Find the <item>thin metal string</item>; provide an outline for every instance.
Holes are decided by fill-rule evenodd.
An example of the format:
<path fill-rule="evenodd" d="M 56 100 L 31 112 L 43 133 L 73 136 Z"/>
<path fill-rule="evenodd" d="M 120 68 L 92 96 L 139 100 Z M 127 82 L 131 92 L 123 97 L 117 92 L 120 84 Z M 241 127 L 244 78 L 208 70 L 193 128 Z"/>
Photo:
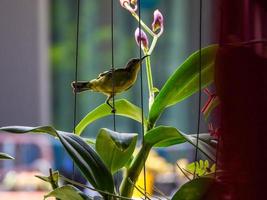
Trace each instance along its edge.
<path fill-rule="evenodd" d="M 141 126 L 142 141 L 142 145 L 144 145 L 144 111 L 143 94 L 143 73 L 142 62 L 140 62 L 140 80 L 141 84 L 140 88 L 141 108 L 141 119 L 142 119 L 141 124 L 142 128 Z M 147 195 L 146 180 L 146 163 L 144 159 L 143 163 L 143 167 L 144 173 L 143 172 L 144 178 L 143 176 L 144 182 L 144 191 L 145 197 L 143 198 L 147 199 Z M 139 0 L 138 3 L 138 12 L 139 20 L 138 24 L 139 28 L 139 35 L 141 35 L 141 0 Z M 141 60 L 142 55 L 142 51 L 141 44 L 140 42 L 139 49 L 139 57 Z"/>
<path fill-rule="evenodd" d="M 79 46 L 79 34 L 80 12 L 80 0 L 77 0 L 77 6 L 76 27 L 76 47 L 75 52 L 76 50 L 75 57 L 75 84 L 77 83 L 78 75 L 78 64 Z M 74 103 L 73 120 L 73 130 L 74 134 L 76 133 L 75 129 L 76 125 L 77 107 L 77 93 L 75 89 L 74 92 Z M 72 179 L 76 178 L 75 177 L 75 169 L 74 162 L 72 162 Z"/>
<path fill-rule="evenodd" d="M 115 90 L 114 85 L 115 87 L 114 76 L 114 0 L 111 0 L 111 57 L 112 65 L 111 63 L 112 71 L 112 92 L 113 96 L 112 97 L 113 105 L 113 109 L 116 110 L 115 107 Z M 113 114 L 113 130 L 116 131 L 116 116 L 114 111 Z"/>
<path fill-rule="evenodd" d="M 115 110 L 113 113 L 113 130 L 116 131 L 116 113 L 115 115 L 116 109 L 115 104 L 115 83 L 114 70 L 115 72 L 114 63 L 114 0 L 111 0 L 111 34 L 111 59 L 112 65 L 111 63 L 112 71 L 112 92 L 113 96 L 112 97 L 113 111 Z M 117 172 L 115 175 L 115 179 L 117 183 L 116 188 L 116 189 L 119 195 L 120 194 L 119 187 L 119 175 Z M 113 156 L 113 151 L 112 154 Z"/>
<path fill-rule="evenodd" d="M 196 163 L 198 156 L 198 147 L 199 143 L 200 125 L 201 107 L 201 95 L 202 97 L 201 88 L 202 90 L 201 83 L 201 79 L 202 61 L 201 49 L 202 45 L 202 0 L 199 0 L 200 5 L 199 6 L 199 80 L 198 85 L 199 83 L 198 101 L 198 112 L 197 129 L 196 147 L 195 150 L 195 159 L 194 157 L 195 163 L 195 165 L 193 177 L 194 179 L 196 175 Z"/>

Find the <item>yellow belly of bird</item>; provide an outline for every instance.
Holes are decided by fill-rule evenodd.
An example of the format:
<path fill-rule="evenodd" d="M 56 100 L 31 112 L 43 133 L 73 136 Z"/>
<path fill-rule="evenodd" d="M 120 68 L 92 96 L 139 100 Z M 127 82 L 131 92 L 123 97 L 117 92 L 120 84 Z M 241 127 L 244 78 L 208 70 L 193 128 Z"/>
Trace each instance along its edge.
<path fill-rule="evenodd" d="M 95 79 L 91 81 L 92 85 L 92 90 L 96 92 L 99 92 L 109 95 L 113 93 L 113 86 L 114 88 L 114 92 L 115 94 L 120 93 L 127 90 L 128 89 L 133 85 L 136 79 L 137 78 L 123 77 L 125 78 L 117 77 L 119 78 L 114 77 L 114 82 L 110 79 L 105 78 Z"/>

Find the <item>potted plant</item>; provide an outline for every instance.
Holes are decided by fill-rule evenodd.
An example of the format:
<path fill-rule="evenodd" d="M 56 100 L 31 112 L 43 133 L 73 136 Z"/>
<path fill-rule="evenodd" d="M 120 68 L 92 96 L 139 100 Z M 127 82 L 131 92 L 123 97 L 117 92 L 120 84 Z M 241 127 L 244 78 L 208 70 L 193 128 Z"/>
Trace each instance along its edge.
<path fill-rule="evenodd" d="M 154 20 L 152 24 L 152 30 L 140 19 L 137 13 L 138 6 L 136 1 L 124 0 L 120 0 L 121 6 L 130 12 L 133 17 L 140 23 L 141 27 L 137 28 L 135 32 L 135 40 L 142 50 L 145 57 L 146 69 L 148 80 L 149 99 L 145 99 L 149 106 L 149 112 L 143 116 L 141 108 L 124 99 L 119 99 L 114 102 L 115 114 L 132 119 L 141 123 L 144 129 L 144 135 L 142 144 L 139 148 L 137 155 L 133 155 L 138 139 L 138 134 L 130 133 L 120 133 L 104 128 L 100 129 L 95 141 L 81 136 L 85 128 L 96 120 L 113 114 L 110 106 L 104 103 L 89 112 L 78 124 L 75 128 L 74 134 L 57 130 L 50 126 L 29 127 L 23 126 L 7 126 L 0 129 L 6 131 L 19 134 L 28 133 L 42 134 L 43 133 L 48 134 L 59 140 L 76 165 L 87 180 L 93 187 L 88 189 L 97 191 L 103 199 L 128 199 L 132 197 L 136 182 L 141 172 L 149 153 L 153 147 L 166 147 L 177 144 L 189 142 L 205 155 L 211 162 L 215 163 L 215 155 L 216 149 L 212 142 L 216 142 L 216 138 L 208 134 L 189 135 L 182 132 L 176 127 L 157 125 L 157 121 L 166 108 L 176 104 L 205 88 L 206 93 L 211 96 L 203 109 L 203 114 L 208 115 L 211 111 L 218 103 L 216 96 L 210 94 L 207 88 L 213 82 L 214 65 L 217 48 L 217 45 L 210 45 L 195 52 L 186 59 L 169 78 L 160 90 L 156 89 L 153 85 L 152 73 L 150 60 L 153 58 L 153 51 L 156 46 L 158 40 L 163 33 L 164 29 L 164 18 L 162 14 L 158 9 L 154 11 Z M 208 161 L 200 161 L 189 165 L 186 171 L 192 175 L 189 181 L 179 188 L 177 192 L 172 199 L 201 199 L 214 179 L 211 174 L 215 171 L 215 165 L 211 165 Z M 37 176 L 41 179 L 50 183 L 53 190 L 44 197 L 46 198 L 52 196 L 58 199 L 74 199 L 80 200 L 93 198 L 79 190 L 74 186 L 88 187 L 62 176 L 56 171 L 50 170 L 50 174 L 48 177 L 42 176 Z M 113 176 L 117 171 L 123 169 L 124 172 L 122 181 L 118 188 L 115 184 Z M 62 179 L 71 184 L 63 185 L 59 185 L 58 180 Z M 152 37 L 151 45 L 149 45 L 149 40 L 146 33 Z M 149 195 L 145 191 L 141 191 L 148 199 Z M 204 78 L 200 80 L 203 75 Z"/>

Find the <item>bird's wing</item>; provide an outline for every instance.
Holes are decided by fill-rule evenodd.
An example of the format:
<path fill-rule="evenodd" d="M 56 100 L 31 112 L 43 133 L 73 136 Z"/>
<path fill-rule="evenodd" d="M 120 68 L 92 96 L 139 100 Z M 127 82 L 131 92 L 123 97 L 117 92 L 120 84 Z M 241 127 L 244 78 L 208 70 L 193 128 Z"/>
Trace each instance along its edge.
<path fill-rule="evenodd" d="M 104 76 L 112 77 L 112 69 L 111 69 L 107 71 L 105 71 L 103 72 L 98 75 L 97 79 L 98 79 Z M 124 69 L 122 68 L 117 68 L 119 69 L 114 69 L 114 73 L 120 72 L 124 72 Z"/>
<path fill-rule="evenodd" d="M 99 74 L 97 78 L 98 79 L 109 74 L 111 75 L 112 74 L 112 70 L 107 70 L 109 71 L 105 71 Z"/>
<path fill-rule="evenodd" d="M 116 73 L 119 72 L 117 73 L 124 72 L 125 72 L 125 69 L 123 68 L 117 68 L 119 69 L 115 69 L 114 72 Z"/>

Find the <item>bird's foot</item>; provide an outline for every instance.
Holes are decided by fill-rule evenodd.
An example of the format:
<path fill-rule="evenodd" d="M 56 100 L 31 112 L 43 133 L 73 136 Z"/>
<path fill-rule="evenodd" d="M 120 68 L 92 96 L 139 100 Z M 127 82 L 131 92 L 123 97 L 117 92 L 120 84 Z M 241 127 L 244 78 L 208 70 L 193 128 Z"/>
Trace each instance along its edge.
<path fill-rule="evenodd" d="M 116 109 L 114 108 L 112 108 L 111 113 L 115 114 L 116 113 Z"/>

